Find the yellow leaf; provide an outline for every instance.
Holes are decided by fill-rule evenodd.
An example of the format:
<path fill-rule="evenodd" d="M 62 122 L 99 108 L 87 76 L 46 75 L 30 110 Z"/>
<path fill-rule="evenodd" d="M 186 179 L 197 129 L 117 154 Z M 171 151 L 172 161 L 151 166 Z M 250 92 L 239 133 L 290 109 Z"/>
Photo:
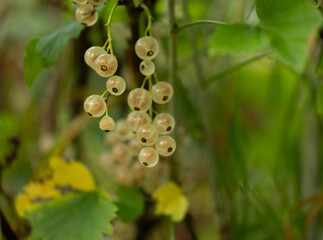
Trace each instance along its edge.
<path fill-rule="evenodd" d="M 188 208 L 188 201 L 181 191 L 181 189 L 175 184 L 176 183 L 170 182 L 165 185 L 158 188 L 153 195 L 153 198 L 157 201 L 156 214 L 158 215 L 162 214 L 170 216 L 173 220 L 174 221 L 181 221 L 185 216 L 187 212 Z"/>
<path fill-rule="evenodd" d="M 45 180 L 45 181 L 41 183 L 39 182 L 31 182 L 26 185 L 23 189 L 23 190 L 29 198 L 30 200 L 34 200 L 39 198 L 42 199 L 52 198 L 60 196 L 60 192 L 55 189 L 55 185 L 53 181 L 51 180 Z"/>
<path fill-rule="evenodd" d="M 17 212 L 20 217 L 25 217 L 26 212 L 30 211 L 32 210 L 34 206 L 31 201 L 26 194 L 20 192 L 16 198 L 15 203 L 15 207 Z"/>
<path fill-rule="evenodd" d="M 57 186 L 70 186 L 75 189 L 79 190 L 88 191 L 95 189 L 95 184 L 93 178 L 91 174 L 85 166 L 81 163 L 76 161 L 68 163 L 64 161 L 60 158 L 55 156 L 50 159 L 50 167 L 53 171 L 53 180 Z"/>

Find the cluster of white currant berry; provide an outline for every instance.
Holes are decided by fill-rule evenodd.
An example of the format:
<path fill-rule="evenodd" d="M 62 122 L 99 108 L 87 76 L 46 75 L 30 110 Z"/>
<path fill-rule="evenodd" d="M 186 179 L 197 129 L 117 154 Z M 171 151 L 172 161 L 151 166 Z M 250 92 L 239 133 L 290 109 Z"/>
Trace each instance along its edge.
<path fill-rule="evenodd" d="M 155 191 L 155 189 L 167 182 L 169 178 L 170 172 L 169 163 L 166 161 L 161 161 L 155 168 L 149 169 L 145 168 L 138 160 L 138 154 L 144 146 L 143 146 L 137 141 L 136 136 L 131 129 L 130 129 L 126 119 L 121 119 L 116 123 L 116 127 L 114 131 L 104 136 L 105 138 L 106 144 L 111 147 L 111 151 L 102 154 L 101 159 L 101 163 L 103 167 L 118 183 L 122 185 L 135 186 L 143 189 L 146 193 L 151 194 Z"/>
<path fill-rule="evenodd" d="M 75 17 L 78 22 L 82 24 L 87 26 L 91 26 L 95 24 L 97 22 L 98 18 L 98 13 L 95 8 L 95 6 L 98 6 L 105 3 L 107 1 L 105 0 L 72 0 L 72 2 L 80 6 L 75 10 Z"/>
<path fill-rule="evenodd" d="M 155 74 L 155 65 L 151 60 L 155 58 L 158 55 L 159 47 L 157 40 L 149 35 L 141 38 L 136 42 L 135 51 L 138 57 L 143 60 L 140 64 L 139 69 L 142 74 L 146 76 L 141 87 L 133 89 L 128 96 L 128 105 L 133 111 L 128 115 L 127 120 L 129 126 L 132 131 L 136 133 L 136 138 L 139 143 L 145 147 L 140 150 L 138 158 L 141 164 L 146 167 L 155 167 L 159 160 L 159 155 L 164 156 L 169 156 L 173 154 L 176 148 L 176 142 L 171 136 L 158 136 L 171 133 L 175 126 L 175 120 L 171 115 L 164 113 L 156 114 L 153 120 L 153 114 L 152 103 L 153 101 L 158 104 L 164 104 L 171 100 L 173 93 L 173 88 L 169 83 L 162 81 L 159 82 Z M 148 91 L 144 88 L 147 80 L 149 84 Z M 152 77 L 156 79 L 156 84 L 152 85 Z"/>

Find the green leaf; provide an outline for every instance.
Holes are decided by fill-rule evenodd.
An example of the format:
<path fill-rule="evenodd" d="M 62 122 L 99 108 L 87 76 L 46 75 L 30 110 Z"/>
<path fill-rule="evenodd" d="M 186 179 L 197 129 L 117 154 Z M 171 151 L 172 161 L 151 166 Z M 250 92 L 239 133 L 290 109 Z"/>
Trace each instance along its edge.
<path fill-rule="evenodd" d="M 64 239 L 73 240 L 101 240 L 104 238 L 103 234 L 112 234 L 112 227 L 109 221 L 116 217 L 117 208 L 109 199 L 105 194 L 97 191 L 88 192 L 73 194 L 69 194 L 42 204 L 39 208 L 29 214 L 28 217 L 31 223 L 33 231 L 30 240 L 60 240 Z"/>
<path fill-rule="evenodd" d="M 141 0 L 133 0 L 133 3 L 136 8 L 140 5 Z"/>
<path fill-rule="evenodd" d="M 317 111 L 317 112 L 319 115 L 323 115 L 323 81 L 320 85 L 317 95 L 316 103 Z"/>
<path fill-rule="evenodd" d="M 29 87 L 33 84 L 34 80 L 38 77 L 44 68 L 41 57 L 37 49 L 37 45 L 39 41 L 39 39 L 31 39 L 27 44 L 25 50 L 24 62 L 25 74 L 25 78 L 26 82 Z"/>
<path fill-rule="evenodd" d="M 117 191 L 117 194 L 118 200 L 116 204 L 119 210 L 118 212 L 118 216 L 125 222 L 129 222 L 134 220 L 138 218 L 143 213 L 144 209 L 144 198 L 140 191 L 135 188 L 131 187 L 120 186 Z"/>
<path fill-rule="evenodd" d="M 257 0 L 256 5 L 258 17 L 261 21 L 261 26 L 267 33 L 271 40 L 274 50 L 272 54 L 272 57 L 288 65 L 293 67 L 295 71 L 299 73 L 303 71 L 306 60 L 306 54 L 308 39 L 311 34 L 315 32 L 316 28 L 322 23 L 322 18 L 317 10 L 310 1 L 302 0 Z"/>
<path fill-rule="evenodd" d="M 67 44 L 70 39 L 73 38 L 78 37 L 81 32 L 84 28 L 84 26 L 76 22 L 72 22 L 63 26 L 50 34 L 46 36 L 39 39 L 33 39 L 28 42 L 25 49 L 24 65 L 25 71 L 25 79 L 28 86 L 30 87 L 43 70 L 48 67 L 55 64 L 60 54 Z"/>
<path fill-rule="evenodd" d="M 258 27 L 245 24 L 228 24 L 226 25 L 217 25 L 215 31 L 210 40 L 210 49 L 211 53 L 229 53 L 242 52 L 240 51 L 247 52 L 255 52 L 263 49 L 269 46 L 269 40 L 266 35 L 266 34 L 262 29 Z"/>
<path fill-rule="evenodd" d="M 65 47 L 70 39 L 78 37 L 81 32 L 84 28 L 85 27 L 77 22 L 72 22 L 68 24 L 63 26 L 50 34 L 40 39 L 38 44 L 37 47 L 45 66 L 47 67 L 53 65 L 57 60 L 61 52 Z"/>

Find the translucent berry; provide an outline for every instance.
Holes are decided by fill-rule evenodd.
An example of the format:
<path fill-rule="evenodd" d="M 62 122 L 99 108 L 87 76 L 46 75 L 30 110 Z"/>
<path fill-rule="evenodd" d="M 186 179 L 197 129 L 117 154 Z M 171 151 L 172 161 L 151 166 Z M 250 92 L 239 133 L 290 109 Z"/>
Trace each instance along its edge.
<path fill-rule="evenodd" d="M 132 132 L 128 126 L 127 121 L 124 119 L 120 120 L 119 120 L 116 125 L 116 131 L 115 131 L 118 136 L 121 140 L 125 141 L 129 140 L 134 137 L 134 133 Z"/>
<path fill-rule="evenodd" d="M 127 122 L 129 127 L 132 131 L 137 132 L 140 127 L 145 124 L 149 123 L 150 119 L 149 115 L 147 113 L 143 112 L 138 112 L 134 111 L 130 113 L 129 113 L 127 117 Z"/>
<path fill-rule="evenodd" d="M 145 76 L 149 76 L 153 74 L 155 71 L 155 64 L 150 60 L 145 60 L 140 63 L 139 69 L 142 75 L 143 74 Z"/>
<path fill-rule="evenodd" d="M 121 95 L 125 90 L 126 88 L 126 83 L 124 79 L 121 77 L 116 75 L 109 78 L 106 83 L 106 87 L 111 94 L 117 96 Z"/>
<path fill-rule="evenodd" d="M 143 147 L 136 139 L 132 139 L 129 143 L 129 148 L 132 153 L 136 154 L 140 153 L 139 152 Z"/>
<path fill-rule="evenodd" d="M 154 38 L 149 36 L 145 36 L 137 40 L 136 44 L 135 45 L 135 51 L 138 57 L 143 60 L 150 60 L 156 57 L 159 51 L 159 46 L 157 40 Z"/>
<path fill-rule="evenodd" d="M 109 77 L 113 75 L 116 71 L 118 66 L 118 62 L 116 58 L 113 55 L 105 53 L 97 57 L 94 64 L 94 68 L 98 74 L 99 75 L 103 77 Z"/>
<path fill-rule="evenodd" d="M 108 132 L 114 129 L 115 127 L 115 122 L 112 118 L 108 116 L 105 116 L 100 120 L 99 125 L 100 129 L 106 132 Z"/>
<path fill-rule="evenodd" d="M 153 124 L 154 124 L 157 129 L 160 135 L 161 134 L 168 134 L 173 131 L 173 130 L 175 126 L 175 120 L 170 114 L 164 113 L 160 113 L 155 116 Z"/>
<path fill-rule="evenodd" d="M 91 26 L 93 25 L 97 22 L 98 18 L 98 14 L 93 5 L 89 4 L 85 4 L 80 6 L 76 9 L 75 16 L 75 17 L 78 22 L 87 26 Z"/>
<path fill-rule="evenodd" d="M 88 0 L 89 4 L 91 4 L 95 6 L 101 5 L 102 4 L 106 2 L 106 0 Z"/>
<path fill-rule="evenodd" d="M 173 94 L 173 88 L 169 83 L 162 81 L 160 81 L 152 87 L 151 94 L 153 101 L 159 104 L 167 103 L 172 98 Z"/>
<path fill-rule="evenodd" d="M 115 145 L 112 150 L 114 158 L 117 160 L 120 165 L 125 166 L 129 163 L 130 159 L 130 154 L 129 149 L 125 144 L 121 143 L 120 143 L 116 145 Z"/>
<path fill-rule="evenodd" d="M 151 147 L 146 147 L 142 149 L 141 149 L 139 153 L 139 162 L 144 166 L 150 168 L 156 166 L 159 160 L 159 155 L 155 149 Z"/>
<path fill-rule="evenodd" d="M 139 128 L 137 133 L 136 134 L 136 140 L 144 146 L 152 146 L 157 141 L 158 137 L 158 132 L 156 128 L 153 124 L 146 124 L 144 125 L 143 125 Z"/>
<path fill-rule="evenodd" d="M 156 149 L 159 154 L 163 156 L 169 156 L 173 154 L 176 148 L 176 143 L 174 139 L 172 137 L 168 136 L 162 136 L 160 137 L 159 137 L 156 143 Z"/>
<path fill-rule="evenodd" d="M 72 0 L 73 3 L 79 5 L 83 5 L 87 3 L 89 1 L 87 0 Z"/>
<path fill-rule="evenodd" d="M 95 67 L 94 63 L 98 56 L 100 56 L 102 54 L 106 54 L 106 52 L 102 47 L 96 46 L 92 46 L 94 47 L 91 47 L 86 51 L 84 55 L 84 59 L 87 65 L 93 68 Z"/>
<path fill-rule="evenodd" d="M 140 88 L 136 88 L 131 91 L 128 96 L 128 104 L 131 109 L 135 111 L 141 111 L 146 112 L 150 107 L 152 103 L 152 99 L 150 94 L 146 89 Z"/>
<path fill-rule="evenodd" d="M 99 95 L 90 95 L 84 102 L 84 109 L 88 114 L 89 116 L 98 117 L 102 116 L 105 113 L 106 109 L 106 104 L 104 98 Z"/>

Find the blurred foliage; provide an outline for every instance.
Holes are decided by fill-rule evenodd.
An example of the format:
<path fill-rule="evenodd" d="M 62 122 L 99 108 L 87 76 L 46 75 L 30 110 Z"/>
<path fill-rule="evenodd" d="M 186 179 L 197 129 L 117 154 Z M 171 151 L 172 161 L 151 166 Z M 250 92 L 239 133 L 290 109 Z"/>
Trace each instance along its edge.
<path fill-rule="evenodd" d="M 322 23 L 321 8 L 306 0 L 231 0 L 178 0 L 175 9 L 176 22 L 179 27 L 192 20 L 210 19 L 229 23 L 224 25 L 197 24 L 177 33 L 177 78 L 175 84 L 174 114 L 176 119 L 178 149 L 172 167 L 178 176 L 180 185 L 189 202 L 189 214 L 182 222 L 175 224 L 176 239 L 190 239 L 187 229 L 194 230 L 198 239 L 208 240 L 221 239 L 258 240 L 262 239 L 311 240 L 323 239 L 322 205 L 323 135 L 322 115 L 323 109 L 322 64 Z M 128 224 L 113 222 L 116 239 L 125 239 L 120 232 L 130 232 L 130 239 L 135 239 L 136 232 L 147 231 L 151 240 L 168 239 L 168 230 L 163 221 L 151 220 L 149 229 L 143 220 L 146 216 L 145 209 L 150 209 L 151 200 L 138 189 L 117 185 L 112 177 L 100 166 L 100 156 L 106 148 L 103 132 L 98 129 L 98 121 L 85 118 L 82 108 L 83 101 L 87 95 L 101 91 L 103 82 L 83 61 L 84 50 L 94 45 L 103 45 L 106 38 L 105 23 L 113 2 L 109 1 L 100 11 L 100 21 L 93 28 L 84 28 L 73 21 L 75 7 L 70 1 L 46 0 L 1 0 L 0 5 L 0 73 L 0 170 L 1 184 L 0 204 L 2 229 L 5 218 L 19 239 L 68 239 L 102 239 L 101 233 L 112 234 L 112 226 L 109 221 L 117 215 Z M 95 189 L 88 192 L 73 191 L 51 200 L 42 202 L 33 214 L 28 215 L 29 223 L 19 217 L 13 203 L 30 181 L 42 185 L 39 180 L 47 174 L 49 158 L 58 148 L 65 160 L 61 177 L 68 177 L 83 187 L 84 176 L 78 176 L 71 165 L 88 166 Z M 139 87 L 138 70 L 130 58 L 135 53 L 130 39 L 134 34 L 134 21 L 138 23 L 139 37 L 143 34 L 147 20 L 142 13 L 134 20 L 124 6 L 120 6 L 113 17 L 112 30 L 113 40 L 120 65 L 119 70 L 126 78 L 128 86 Z M 167 1 L 158 0 L 152 8 L 154 18 L 153 33 L 160 43 L 160 53 L 155 62 L 159 79 L 168 79 L 168 64 L 169 34 Z M 126 98 L 112 99 L 113 106 L 109 112 L 115 119 L 121 119 L 128 111 Z M 106 191 L 117 201 L 112 202 Z M 80 159 L 78 163 L 69 160 Z"/>

